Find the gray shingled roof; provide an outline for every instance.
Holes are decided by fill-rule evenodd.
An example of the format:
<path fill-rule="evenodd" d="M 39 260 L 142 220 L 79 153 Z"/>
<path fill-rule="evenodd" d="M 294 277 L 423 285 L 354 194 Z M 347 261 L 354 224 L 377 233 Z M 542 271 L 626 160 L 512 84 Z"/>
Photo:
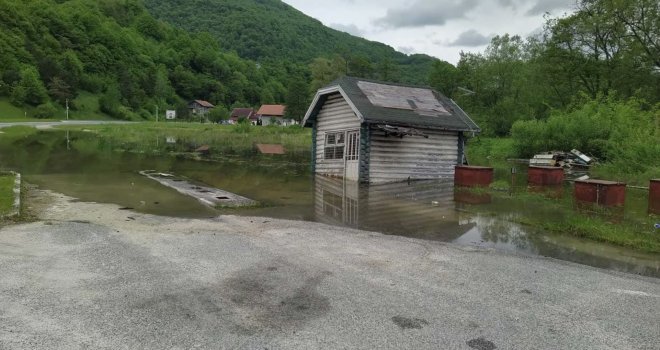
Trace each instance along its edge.
<path fill-rule="evenodd" d="M 430 128 L 458 131 L 466 131 L 481 132 L 480 128 L 470 119 L 465 112 L 450 99 L 428 87 L 423 87 L 389 83 L 351 77 L 342 77 L 320 90 L 321 91 L 339 86 L 344 92 L 363 117 L 365 122 L 372 124 L 385 124 L 403 126 Z M 322 95 L 314 106 L 309 119 L 314 119 L 325 99 Z M 404 96 L 393 96 L 399 90 Z"/>

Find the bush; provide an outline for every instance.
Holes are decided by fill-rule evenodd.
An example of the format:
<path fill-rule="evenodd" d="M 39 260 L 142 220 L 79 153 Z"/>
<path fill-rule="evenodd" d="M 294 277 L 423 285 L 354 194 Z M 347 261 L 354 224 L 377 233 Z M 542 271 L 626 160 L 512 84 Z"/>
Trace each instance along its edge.
<path fill-rule="evenodd" d="M 469 163 L 471 164 L 483 164 L 481 165 L 493 164 L 493 162 L 501 162 L 516 155 L 513 146 L 513 141 L 509 138 L 491 138 L 479 136 L 468 140 L 466 144 L 466 151 Z"/>
<path fill-rule="evenodd" d="M 54 118 L 59 110 L 50 102 L 48 103 L 42 104 L 35 108 L 34 117 L 37 118 L 41 119 Z"/>
<path fill-rule="evenodd" d="M 570 111 L 553 113 L 547 121 L 519 121 L 513 124 L 511 135 L 514 141 L 514 148 L 518 156 L 527 158 L 538 152 L 555 150 L 568 151 L 574 148 L 613 164 L 624 172 L 633 173 L 646 172 L 653 168 L 660 168 L 658 161 L 660 157 L 660 132 L 658 125 L 660 118 L 660 105 L 650 108 L 645 108 L 643 103 L 635 99 L 620 102 L 611 96 L 607 97 L 602 96 L 585 102 L 582 106 Z"/>
<path fill-rule="evenodd" d="M 141 117 L 137 114 L 133 112 L 130 108 L 122 105 L 121 105 L 116 108 L 116 111 L 112 116 L 119 119 L 130 121 L 136 121 L 141 119 Z"/>
<path fill-rule="evenodd" d="M 228 119 L 230 115 L 230 112 L 223 106 L 218 105 L 209 112 L 208 117 L 209 120 L 216 123 Z"/>
<path fill-rule="evenodd" d="M 240 122 L 233 126 L 232 127 L 232 132 L 242 134 L 247 134 L 251 132 L 253 128 L 252 124 L 248 122 Z"/>

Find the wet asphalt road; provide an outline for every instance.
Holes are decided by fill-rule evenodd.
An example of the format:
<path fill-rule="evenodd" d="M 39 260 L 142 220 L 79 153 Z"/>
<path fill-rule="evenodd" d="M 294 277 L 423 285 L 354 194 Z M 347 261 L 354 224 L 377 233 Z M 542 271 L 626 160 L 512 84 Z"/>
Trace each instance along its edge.
<path fill-rule="evenodd" d="M 548 259 L 531 258 L 309 223 L 255 218 L 227 217 L 205 220 L 191 220 L 156 217 L 119 210 L 116 206 L 72 202 L 61 196 L 44 213 L 42 221 L 0 229 L 0 349 L 192 349 L 656 349 L 660 335 L 660 280 L 616 273 Z"/>

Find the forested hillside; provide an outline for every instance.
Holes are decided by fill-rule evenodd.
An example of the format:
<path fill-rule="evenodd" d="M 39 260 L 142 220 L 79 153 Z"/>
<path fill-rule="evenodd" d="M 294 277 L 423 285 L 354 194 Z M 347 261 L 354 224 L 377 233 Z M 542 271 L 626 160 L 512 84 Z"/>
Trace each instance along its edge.
<path fill-rule="evenodd" d="M 143 0 L 34 0 L 25 2 L 0 1 L 0 106 L 15 105 L 3 111 L 29 111 L 28 116 L 45 117 L 59 116 L 68 99 L 71 109 L 86 108 L 84 112 L 101 113 L 120 119 L 154 118 L 155 108 L 176 108 L 185 113 L 185 101 L 192 99 L 205 99 L 219 106 L 220 113 L 233 106 L 257 106 L 263 103 L 291 103 L 290 110 L 297 118 L 306 107 L 309 96 L 317 87 L 346 72 L 360 76 L 424 83 L 434 59 L 424 55 L 406 56 L 383 44 L 372 42 L 324 27 L 317 21 L 278 1 L 146 1 L 152 11 L 185 27 L 179 28 L 156 19 L 145 7 Z M 224 34 L 210 36 L 205 30 Z M 195 14 L 188 19 L 189 11 Z"/>
<path fill-rule="evenodd" d="M 321 22 L 308 16 L 279 0 L 144 0 L 146 7 L 158 18 L 191 31 L 207 31 L 213 34 L 223 48 L 237 52 L 239 56 L 264 63 L 271 62 L 290 62 L 306 66 L 317 58 L 333 59 L 337 54 L 343 59 L 349 75 L 368 77 L 422 84 L 426 84 L 431 65 L 436 59 L 426 55 L 407 55 L 396 51 L 385 44 L 374 42 L 326 27 Z"/>
<path fill-rule="evenodd" d="M 579 149 L 608 163 L 598 168 L 610 179 L 631 180 L 631 174 L 635 174 L 639 183 L 646 184 L 649 178 L 660 177 L 660 3 L 656 0 L 579 0 L 574 13 L 558 18 L 549 18 L 541 35 L 525 38 L 505 34 L 494 37 L 484 53 L 464 53 L 456 67 L 442 62 L 436 62 L 429 81 L 433 86 L 451 96 L 481 125 L 485 136 L 513 137 L 513 148 L 504 156 L 525 158 L 542 151 Z"/>
<path fill-rule="evenodd" d="M 16 106 L 35 107 L 33 117 L 49 117 L 68 100 L 72 101 L 71 108 L 76 109 L 76 97 L 82 93 L 96 97 L 101 111 L 116 118 L 135 119 L 152 117 L 156 106 L 164 107 L 183 106 L 188 99 L 205 99 L 227 107 L 236 104 L 253 105 L 283 101 L 287 92 L 285 85 L 289 75 L 286 70 L 261 69 L 254 63 L 222 50 L 215 39 L 206 34 L 190 34 L 159 21 L 147 12 L 139 0 L 33 0 L 29 1 L 0 1 L 0 100 L 9 100 Z"/>
<path fill-rule="evenodd" d="M 545 120 L 553 113 L 580 108 L 586 101 L 610 96 L 618 100 L 637 99 L 643 108 L 649 109 L 660 100 L 660 3 L 656 0 L 579 0 L 574 13 L 558 18 L 548 18 L 542 34 L 526 38 L 504 34 L 494 37 L 484 53 L 463 53 L 457 67 L 441 62 L 435 64 L 430 80 L 433 86 L 455 98 L 473 116 L 478 119 L 488 134 L 500 136 L 508 135 L 513 124 L 520 120 Z"/>

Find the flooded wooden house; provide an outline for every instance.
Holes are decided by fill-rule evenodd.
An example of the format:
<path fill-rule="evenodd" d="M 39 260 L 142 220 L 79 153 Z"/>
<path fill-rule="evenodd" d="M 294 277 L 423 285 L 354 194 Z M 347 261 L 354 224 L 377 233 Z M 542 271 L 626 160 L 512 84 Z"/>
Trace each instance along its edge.
<path fill-rule="evenodd" d="M 429 88 L 387 83 L 349 77 L 343 77 L 318 91 L 304 118 L 304 125 L 313 129 L 313 160 L 314 173 L 368 183 L 383 183 L 409 180 L 452 178 L 455 165 L 463 163 L 466 139 L 481 130 L 454 101 Z"/>

